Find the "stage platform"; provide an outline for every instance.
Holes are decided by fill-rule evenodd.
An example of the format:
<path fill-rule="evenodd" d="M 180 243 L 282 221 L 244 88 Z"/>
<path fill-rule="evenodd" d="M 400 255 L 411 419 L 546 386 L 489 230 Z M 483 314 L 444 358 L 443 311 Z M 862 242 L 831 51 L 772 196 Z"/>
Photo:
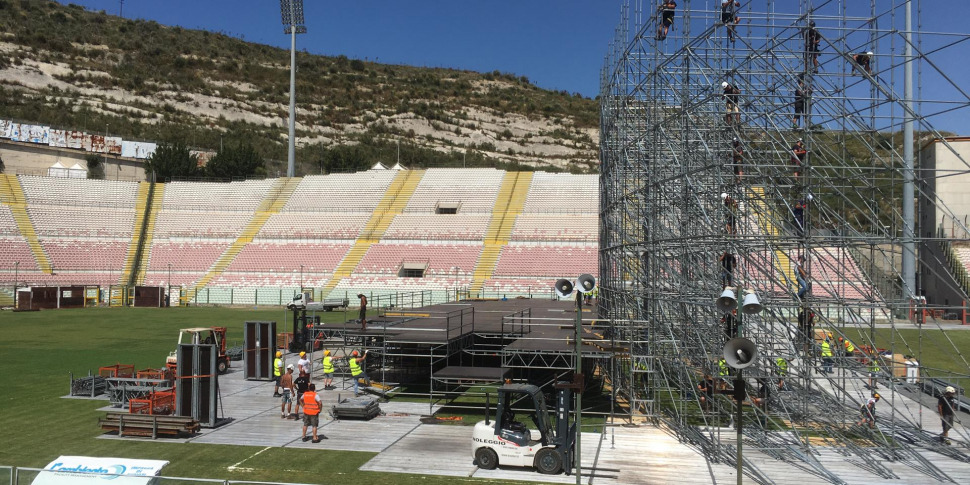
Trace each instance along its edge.
<path fill-rule="evenodd" d="M 565 353 L 574 351 L 575 319 L 576 315 L 575 302 L 571 300 L 529 299 L 510 299 L 506 300 L 471 300 L 433 305 L 417 308 L 397 310 L 389 310 L 369 323 L 367 330 L 353 329 L 347 331 L 347 336 L 352 339 L 368 339 L 372 342 L 382 341 L 388 346 L 405 344 L 435 346 L 456 342 L 474 335 L 487 338 L 517 339 L 506 348 L 513 351 Z M 584 306 L 582 314 L 584 333 L 584 339 L 603 340 L 593 332 L 593 321 L 597 315 L 595 306 Z M 584 355 L 596 356 L 603 353 L 603 347 L 586 344 L 583 348 Z"/>
<path fill-rule="evenodd" d="M 280 399 L 272 397 L 273 382 L 244 380 L 241 365 L 220 378 L 222 406 L 230 422 L 218 428 L 204 430 L 196 437 L 166 442 L 185 442 L 187 447 L 199 444 L 241 445 L 262 449 L 277 447 L 325 451 L 341 450 L 377 453 L 360 470 L 555 483 L 575 483 L 575 476 L 542 475 L 525 468 L 504 467 L 494 470 L 480 470 L 473 462 L 471 450 L 472 426 L 444 424 L 423 424 L 421 418 L 438 410 L 429 403 L 392 401 L 379 404 L 385 414 L 368 421 L 350 420 L 333 421 L 327 412 L 338 398 L 353 394 L 345 390 L 321 391 L 324 407 L 319 433 L 329 438 L 316 444 L 300 440 L 302 422 L 280 418 Z M 582 438 L 583 483 L 600 484 L 701 483 L 735 483 L 735 463 L 711 462 L 694 448 L 652 425 L 626 426 L 619 421 L 602 433 L 585 432 Z M 904 483 L 970 483 L 970 468 L 967 464 L 933 452 L 921 451 L 921 455 L 944 475 L 935 479 L 913 467 L 911 462 L 880 461 Z M 777 460 L 755 446 L 745 446 L 744 458 L 778 484 L 825 483 L 803 463 L 789 463 Z M 849 483 L 884 483 L 885 479 L 873 474 L 846 457 L 842 449 L 817 447 L 820 452 L 814 459 Z M 718 430 L 725 445 L 730 445 L 735 430 L 726 428 Z M 144 440 L 148 438 L 121 438 L 106 434 L 101 439 Z M 967 444 L 954 439 L 953 447 L 965 451 Z M 286 354 L 286 363 L 296 362 L 297 355 Z M 313 382 L 322 387 L 320 373 L 316 371 Z M 337 382 L 338 387 L 346 386 L 347 382 Z M 934 412 L 926 407 L 922 413 Z"/>

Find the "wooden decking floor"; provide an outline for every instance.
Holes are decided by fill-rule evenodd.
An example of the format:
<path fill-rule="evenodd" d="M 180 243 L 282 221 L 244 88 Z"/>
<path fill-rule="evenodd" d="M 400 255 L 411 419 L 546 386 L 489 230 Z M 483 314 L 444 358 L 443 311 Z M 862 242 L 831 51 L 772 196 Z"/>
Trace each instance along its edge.
<path fill-rule="evenodd" d="M 504 467 L 494 470 L 480 470 L 473 463 L 471 445 L 472 427 L 421 423 L 420 418 L 437 410 L 427 402 L 392 402 L 380 404 L 385 414 L 368 421 L 330 420 L 328 411 L 338 398 L 352 395 L 352 391 L 338 389 L 319 392 L 324 403 L 319 433 L 329 438 L 316 444 L 301 441 L 302 421 L 280 418 L 280 399 L 272 397 L 273 382 L 243 380 L 241 368 L 236 367 L 220 379 L 222 407 L 232 422 L 213 429 L 205 429 L 193 438 L 166 441 L 177 442 L 371 452 L 376 454 L 361 470 L 373 471 L 556 483 L 576 483 L 575 476 L 546 476 L 526 468 Z M 732 483 L 736 481 L 734 463 L 712 463 L 694 448 L 680 442 L 663 430 L 651 425 L 634 427 L 619 426 L 608 428 L 606 433 L 583 433 L 583 484 L 679 484 Z M 789 463 L 774 459 L 755 447 L 745 446 L 745 458 L 776 483 L 801 485 L 827 482 L 802 463 Z M 848 483 L 885 483 L 885 479 L 858 465 L 862 460 L 825 447 L 816 447 L 818 463 Z M 970 465 L 933 452 L 921 451 L 921 455 L 956 483 L 970 483 Z M 910 459 L 892 462 L 880 460 L 881 464 L 898 477 L 896 483 L 947 483 L 918 470 Z M 917 413 L 918 404 L 911 400 L 897 397 L 898 412 Z M 722 430 L 721 443 L 733 444 L 733 430 Z M 933 409 L 924 408 L 925 423 L 932 430 Z M 120 438 L 106 433 L 105 439 L 145 440 L 149 438 Z M 316 374 L 313 381 L 323 387 Z"/>

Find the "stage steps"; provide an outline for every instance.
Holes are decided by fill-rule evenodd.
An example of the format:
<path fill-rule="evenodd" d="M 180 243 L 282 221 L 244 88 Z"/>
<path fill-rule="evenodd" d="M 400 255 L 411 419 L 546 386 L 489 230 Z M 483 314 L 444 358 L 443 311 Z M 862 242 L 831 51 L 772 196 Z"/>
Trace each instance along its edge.
<path fill-rule="evenodd" d="M 502 248 L 508 244 L 517 216 L 522 212 L 532 180 L 533 172 L 506 172 L 502 184 L 498 192 L 484 240 L 484 246 L 476 264 L 473 274 L 473 281 L 469 289 L 471 294 L 480 293 L 485 282 L 493 276 Z"/>
<path fill-rule="evenodd" d="M 155 231 L 155 226 L 159 212 L 162 210 L 165 188 L 165 184 L 156 182 L 152 196 L 151 207 L 147 214 L 148 220 L 142 239 L 142 249 L 140 258 L 137 265 L 135 281 L 136 285 L 144 285 L 145 276 L 150 260 L 153 238 Z"/>
<path fill-rule="evenodd" d="M 2 189 L 0 189 L 0 197 L 10 208 L 20 233 L 25 239 L 41 272 L 49 274 L 53 274 L 52 266 L 49 258 L 39 241 L 32 223 L 26 209 L 27 205 L 23 190 L 16 175 L 0 174 L 3 178 Z"/>
<path fill-rule="evenodd" d="M 148 214 L 148 202 L 151 186 L 151 182 L 140 182 L 136 198 L 135 217 L 131 240 L 126 254 L 124 267 L 118 282 L 119 285 L 127 285 L 130 280 L 131 276 L 136 264 L 136 258 L 142 235 L 142 228 L 144 224 L 145 218 Z"/>
<path fill-rule="evenodd" d="M 758 227 L 764 235 L 774 238 L 782 234 L 774 220 L 774 209 L 769 206 L 765 198 L 765 190 L 763 186 L 753 186 L 749 188 L 749 202 L 756 216 Z M 774 263 L 776 272 L 781 275 L 786 283 L 786 286 L 791 287 L 796 281 L 794 270 L 789 254 L 777 248 L 774 252 Z"/>
<path fill-rule="evenodd" d="M 381 200 L 377 205 L 354 244 L 334 270 L 334 274 L 321 291 L 320 299 L 326 298 L 342 279 L 351 275 L 371 246 L 379 242 L 396 215 L 401 214 L 412 196 L 424 175 L 425 171 L 421 170 L 400 170 L 392 181 Z"/>
<path fill-rule="evenodd" d="M 224 272 L 236 257 L 256 236 L 271 216 L 277 213 L 284 207 L 302 179 L 298 178 L 278 178 L 274 185 L 260 203 L 255 212 L 237 238 L 212 265 L 207 272 L 194 286 L 189 295 L 195 295 L 210 282 Z"/>

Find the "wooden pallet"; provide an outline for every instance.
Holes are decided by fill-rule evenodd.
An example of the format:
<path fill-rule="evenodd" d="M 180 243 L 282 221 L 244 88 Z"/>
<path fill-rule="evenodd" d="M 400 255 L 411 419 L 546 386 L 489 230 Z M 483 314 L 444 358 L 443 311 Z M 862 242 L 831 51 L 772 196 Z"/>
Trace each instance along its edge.
<path fill-rule="evenodd" d="M 192 417 L 174 416 L 145 415 L 114 412 L 108 412 L 104 418 L 99 419 L 99 426 L 106 431 L 117 431 L 119 436 L 143 436 L 155 439 L 162 435 L 169 437 L 176 437 L 182 435 L 190 435 L 198 432 L 201 424 Z"/>

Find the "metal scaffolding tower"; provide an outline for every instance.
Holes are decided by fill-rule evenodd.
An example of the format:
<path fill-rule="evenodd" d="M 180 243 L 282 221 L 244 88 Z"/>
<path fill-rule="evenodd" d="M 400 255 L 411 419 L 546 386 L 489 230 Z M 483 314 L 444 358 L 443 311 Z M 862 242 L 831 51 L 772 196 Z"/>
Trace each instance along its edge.
<path fill-rule="evenodd" d="M 905 187 L 913 187 L 922 212 L 933 201 L 924 188 L 934 173 L 912 168 L 912 140 L 902 140 L 906 120 L 915 122 L 916 144 L 944 136 L 930 124 L 935 115 L 970 108 L 969 94 L 942 71 L 940 59 L 969 36 L 924 30 L 919 1 L 823 0 L 729 2 L 726 12 L 720 0 L 681 0 L 665 36 L 660 2 L 633 1 L 624 7 L 601 77 L 601 232 L 599 317 L 613 322 L 610 337 L 630 353 L 617 355 L 605 371 L 630 414 L 651 416 L 714 461 L 735 461 L 734 431 L 725 431 L 734 414 L 730 372 L 718 364 L 726 340 L 740 335 L 754 341 L 763 356 L 746 372 L 744 451 L 776 457 L 835 484 L 845 480 L 816 460 L 818 449 L 835 449 L 874 477 L 895 478 L 886 461 L 902 461 L 937 481 L 951 479 L 924 454 L 928 452 L 970 462 L 967 427 L 950 430 L 961 442 L 949 447 L 939 439 L 936 387 L 950 382 L 970 389 L 970 365 L 938 319 L 916 325 L 910 317 L 923 315 L 917 271 L 906 259 L 915 254 L 915 266 L 928 267 L 930 254 L 913 248 L 940 238 L 936 227 L 916 227 Z M 759 314 L 726 313 L 715 304 L 725 288 L 732 289 L 739 303 L 751 291 L 765 308 Z M 860 421 L 860 408 L 878 391 L 881 395 L 875 425 Z M 745 460 L 744 474 L 761 483 L 772 483 L 771 475 Z M 935 212 L 968 234 L 959 216 L 938 203 Z M 910 8 L 918 25 L 908 28 Z M 832 356 L 821 350 L 827 337 Z"/>

